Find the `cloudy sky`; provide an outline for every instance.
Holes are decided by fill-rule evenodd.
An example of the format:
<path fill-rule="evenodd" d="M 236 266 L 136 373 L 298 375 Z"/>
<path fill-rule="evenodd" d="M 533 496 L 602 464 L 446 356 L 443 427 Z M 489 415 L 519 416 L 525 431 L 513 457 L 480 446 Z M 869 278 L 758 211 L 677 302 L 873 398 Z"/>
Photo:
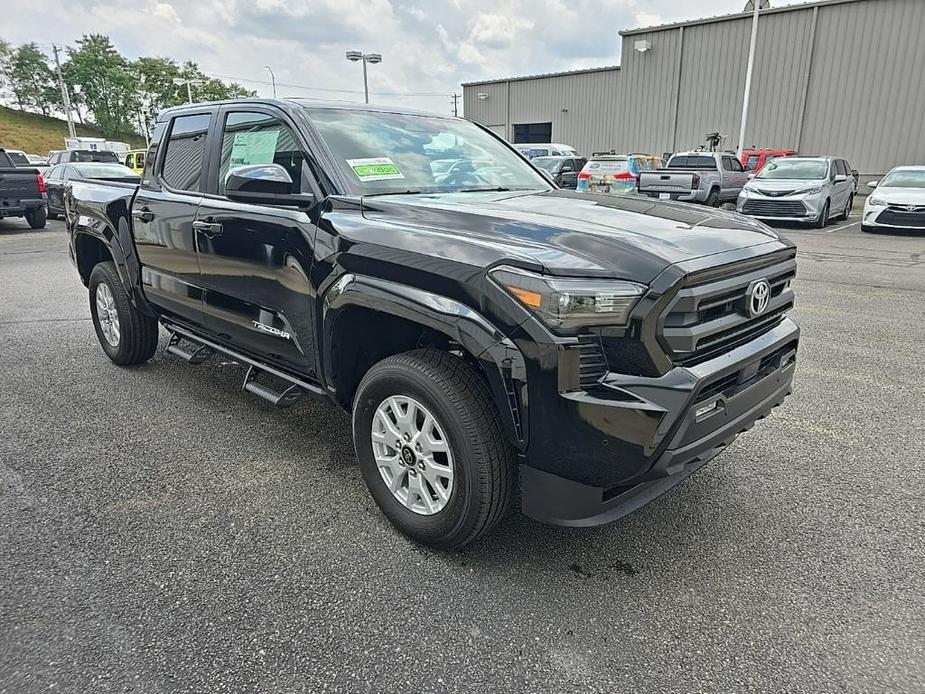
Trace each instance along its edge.
<path fill-rule="evenodd" d="M 450 96 L 463 81 L 617 64 L 620 53 L 618 30 L 740 11 L 746 0 L 712 0 L 703 3 L 686 0 L 41 0 L 39 11 L 34 0 L 4 0 L 0 36 L 16 44 L 33 40 L 50 52 L 50 44 L 68 45 L 85 33 L 107 33 L 125 56 L 156 55 L 197 62 L 209 74 L 233 78 L 263 95 L 271 95 L 265 64 L 273 67 L 281 95 L 362 101 L 361 65 L 345 61 L 344 52 L 351 49 L 382 52 L 384 62 L 370 67 L 371 100 L 382 103 L 398 103 L 440 112 L 450 110 Z M 800 0 L 772 0 L 774 7 Z"/>

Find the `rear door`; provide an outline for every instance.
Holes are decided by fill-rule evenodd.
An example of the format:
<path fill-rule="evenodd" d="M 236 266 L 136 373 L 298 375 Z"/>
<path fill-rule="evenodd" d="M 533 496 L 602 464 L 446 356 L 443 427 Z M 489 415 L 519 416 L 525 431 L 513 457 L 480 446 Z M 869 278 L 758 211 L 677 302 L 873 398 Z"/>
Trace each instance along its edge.
<path fill-rule="evenodd" d="M 226 176 L 237 165 L 277 163 L 291 175 L 293 193 L 319 193 L 307 165 L 308 145 L 283 111 L 271 107 L 247 104 L 222 108 L 212 149 L 212 166 L 206 194 L 199 208 L 197 242 L 204 294 L 204 307 L 207 329 L 221 340 L 285 368 L 310 376 L 316 373 L 314 307 L 315 294 L 310 281 L 316 227 L 308 212 L 298 208 L 232 201 L 223 195 Z"/>
<path fill-rule="evenodd" d="M 182 113 L 156 126 L 151 146 L 157 150 L 156 162 L 149 161 L 132 207 L 133 229 L 137 252 L 140 261 L 143 290 L 148 300 L 167 315 L 195 327 L 201 327 L 203 323 L 201 279 L 196 251 L 193 223 L 202 197 L 202 183 L 205 178 L 207 136 L 214 114 L 214 108 L 205 107 L 202 111 Z"/>

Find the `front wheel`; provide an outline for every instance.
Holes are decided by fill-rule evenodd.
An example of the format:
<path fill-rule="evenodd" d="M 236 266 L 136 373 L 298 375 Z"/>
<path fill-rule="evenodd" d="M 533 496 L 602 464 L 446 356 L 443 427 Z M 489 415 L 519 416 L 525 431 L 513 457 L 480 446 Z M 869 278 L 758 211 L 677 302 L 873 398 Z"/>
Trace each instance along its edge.
<path fill-rule="evenodd" d="M 120 365 L 132 365 L 145 362 L 154 355 L 158 342 L 158 324 L 156 319 L 142 314 L 132 304 L 112 262 L 104 262 L 96 265 L 90 274 L 89 291 L 91 315 L 98 339 L 104 351 L 113 362 Z"/>
<path fill-rule="evenodd" d="M 45 207 L 39 207 L 26 211 L 25 218 L 30 227 L 35 230 L 42 229 L 46 226 L 47 213 Z"/>
<path fill-rule="evenodd" d="M 418 350 L 386 358 L 372 367 L 362 380 L 355 398 L 353 413 L 353 436 L 361 473 L 370 492 L 380 509 L 399 530 L 417 542 L 443 549 L 462 547 L 493 528 L 510 507 L 514 481 L 514 460 L 487 387 L 477 370 L 459 357 L 436 350 Z"/>
<path fill-rule="evenodd" d="M 822 229 L 827 225 L 828 221 L 830 206 L 830 202 L 827 200 L 824 205 L 823 209 L 820 214 L 815 223 L 815 227 L 818 229 Z"/>

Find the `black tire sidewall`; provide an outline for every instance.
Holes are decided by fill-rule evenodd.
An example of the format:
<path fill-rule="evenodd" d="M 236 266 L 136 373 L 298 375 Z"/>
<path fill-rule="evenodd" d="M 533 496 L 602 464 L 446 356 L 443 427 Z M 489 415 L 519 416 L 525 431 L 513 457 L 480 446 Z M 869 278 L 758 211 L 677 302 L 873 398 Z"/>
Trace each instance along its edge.
<path fill-rule="evenodd" d="M 826 201 L 818 219 L 815 224 L 816 228 L 822 229 L 827 225 L 828 221 L 828 217 L 830 210 L 830 205 L 829 201 Z"/>
<path fill-rule="evenodd" d="M 372 496 L 382 511 L 400 530 L 413 539 L 428 545 L 452 546 L 454 538 L 468 536 L 470 525 L 475 523 L 472 513 L 473 491 L 476 487 L 478 471 L 469 436 L 460 423 L 466 413 L 457 412 L 441 387 L 422 373 L 402 364 L 390 364 L 373 368 L 361 385 L 354 404 L 353 423 L 354 443 L 361 472 Z M 400 503 L 388 489 L 379 471 L 372 449 L 371 428 L 375 411 L 384 399 L 394 395 L 403 395 L 417 400 L 434 414 L 449 441 L 453 457 L 454 483 L 449 502 L 440 512 L 429 516 L 416 514 Z"/>
<path fill-rule="evenodd" d="M 47 218 L 47 213 L 45 208 L 35 208 L 35 209 L 28 211 L 24 217 L 31 228 L 37 230 L 45 227 Z"/>
<path fill-rule="evenodd" d="M 130 323 L 129 311 L 133 310 L 114 266 L 111 262 L 97 264 L 91 273 L 89 284 L 90 307 L 94 328 L 101 346 L 109 358 L 117 364 L 129 363 L 131 352 L 131 340 L 136 338 L 132 334 Z M 106 339 L 101 329 L 97 310 L 96 299 L 97 288 L 102 283 L 106 283 L 112 294 L 119 320 L 120 328 L 120 337 L 118 345 L 114 347 Z"/>

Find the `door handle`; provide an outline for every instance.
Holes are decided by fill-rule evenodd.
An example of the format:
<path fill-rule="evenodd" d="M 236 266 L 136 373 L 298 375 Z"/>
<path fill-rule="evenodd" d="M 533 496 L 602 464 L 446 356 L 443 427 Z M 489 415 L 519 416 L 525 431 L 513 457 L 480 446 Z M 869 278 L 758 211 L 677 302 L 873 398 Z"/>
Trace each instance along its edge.
<path fill-rule="evenodd" d="M 149 223 L 154 219 L 155 215 L 147 207 L 143 207 L 139 210 L 132 210 L 132 217 L 137 220 L 144 223 Z"/>
<path fill-rule="evenodd" d="M 197 220 L 192 223 L 193 229 L 209 238 L 213 238 L 222 234 L 222 224 L 203 220 Z"/>

